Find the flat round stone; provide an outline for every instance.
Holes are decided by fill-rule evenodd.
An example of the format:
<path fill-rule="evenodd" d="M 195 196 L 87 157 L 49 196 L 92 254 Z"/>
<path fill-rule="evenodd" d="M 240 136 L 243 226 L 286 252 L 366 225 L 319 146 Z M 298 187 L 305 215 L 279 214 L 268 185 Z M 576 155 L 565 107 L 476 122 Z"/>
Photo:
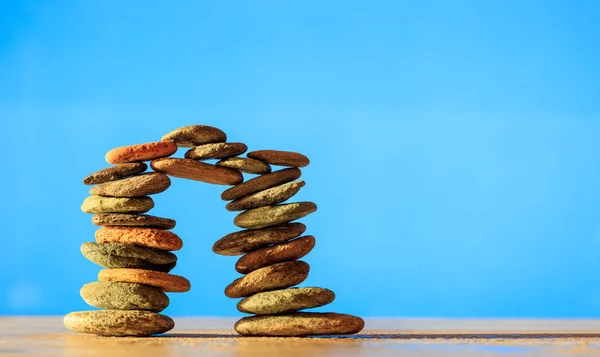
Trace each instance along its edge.
<path fill-rule="evenodd" d="M 301 175 L 301 171 L 296 168 L 288 168 L 259 176 L 237 185 L 224 191 L 221 195 L 222 200 L 234 200 L 272 187 L 298 179 Z"/>
<path fill-rule="evenodd" d="M 273 165 L 285 166 L 298 167 L 303 167 L 307 166 L 310 162 L 306 156 L 299 153 L 295 152 L 272 150 L 257 150 L 259 151 L 254 151 L 247 154 L 248 157 L 266 162 Z"/>
<path fill-rule="evenodd" d="M 314 287 L 303 287 L 301 288 L 292 288 L 259 293 L 243 299 L 237 305 L 237 309 L 241 312 L 260 315 L 268 315 L 286 313 L 292 312 L 304 309 L 313 308 L 326 305 L 332 302 L 335 298 L 335 294 L 329 289 Z"/>
<path fill-rule="evenodd" d="M 95 172 L 89 175 L 84 178 L 83 183 L 87 185 L 92 185 L 99 184 L 116 180 L 129 176 L 137 174 L 146 171 L 148 166 L 144 163 L 127 163 L 106 168 Z"/>
<path fill-rule="evenodd" d="M 270 227 L 266 229 L 250 230 L 245 230 L 231 233 L 227 235 L 215 242 L 212 249 L 214 253 L 229 256 L 242 255 L 262 247 L 278 243 L 300 236 L 306 230 L 306 226 L 301 223 L 292 223 Z"/>
<path fill-rule="evenodd" d="M 189 280 L 181 276 L 164 273 L 155 271 L 138 269 L 130 269 L 117 268 L 113 269 L 103 269 L 98 274 L 98 280 L 102 282 L 113 282 L 136 283 L 157 287 L 166 292 L 185 292 L 190 290 L 191 286 Z"/>
<path fill-rule="evenodd" d="M 94 263 L 107 268 L 133 268 L 168 272 L 175 267 L 177 260 L 177 256 L 171 252 L 128 244 L 114 243 L 105 243 L 101 244 L 93 242 L 85 242 L 80 248 L 81 252 L 86 258 Z"/>
<path fill-rule="evenodd" d="M 239 298 L 249 296 L 261 292 L 279 289 L 286 288 L 299 284 L 307 278 L 310 268 L 308 264 L 302 261 L 287 262 L 279 263 L 256 270 L 242 277 L 237 279 L 227 286 L 225 290 L 225 295 L 231 298 Z"/>
<path fill-rule="evenodd" d="M 271 166 L 259 160 L 241 157 L 232 157 L 230 158 L 224 159 L 217 162 L 216 165 L 233 169 L 237 170 L 244 173 L 253 174 L 263 174 L 271 172 Z"/>
<path fill-rule="evenodd" d="M 115 243 L 132 244 L 144 247 L 166 250 L 178 250 L 182 248 L 183 244 L 181 238 L 174 233 L 168 231 L 152 228 L 128 227 L 112 226 L 114 227 L 104 227 L 96 230 L 95 235 L 97 243 Z"/>
<path fill-rule="evenodd" d="M 246 336 L 276 336 L 287 337 L 317 335 L 339 335 L 354 334 L 360 332 L 364 327 L 364 320 L 359 317 L 345 314 L 333 313 L 322 313 L 299 312 L 282 315 L 265 315 L 245 317 L 236 322 L 234 326 L 235 330 L 241 335 Z"/>
<path fill-rule="evenodd" d="M 93 216 L 92 219 L 92 223 L 97 226 L 130 226 L 141 227 L 156 228 L 166 230 L 173 229 L 176 225 L 176 221 L 172 219 L 163 218 L 150 215 L 139 214 L 101 213 Z"/>
<path fill-rule="evenodd" d="M 308 254 L 313 248 L 315 244 L 315 240 L 313 236 L 308 235 L 285 242 L 266 247 L 252 251 L 241 257 L 235 264 L 235 269 L 240 273 L 245 274 L 260 268 L 284 261 L 291 261 L 299 259 Z"/>
<path fill-rule="evenodd" d="M 243 175 L 238 171 L 228 168 L 200 162 L 191 159 L 171 158 L 165 158 L 152 161 L 151 166 L 155 171 L 162 172 L 170 176 L 199 181 L 213 184 L 226 185 L 235 185 L 240 184 L 243 180 Z"/>
<path fill-rule="evenodd" d="M 108 163 L 115 164 L 129 163 L 132 162 L 148 161 L 169 156 L 173 154 L 177 151 L 177 145 L 173 142 L 152 142 L 149 143 L 126 146 L 113 149 L 106 153 L 105 158 Z"/>
<path fill-rule="evenodd" d="M 270 188 L 238 199 L 231 202 L 226 205 L 226 209 L 230 211 L 240 211 L 255 208 L 274 205 L 275 204 L 281 203 L 287 200 L 293 196 L 305 185 L 304 181 L 294 181 Z"/>
<path fill-rule="evenodd" d="M 92 306 L 105 309 L 122 310 L 143 310 L 159 312 L 165 309 L 169 304 L 169 298 L 164 292 L 157 288 L 145 285 L 132 283 L 108 282 L 93 282 L 84 285 L 80 291 L 80 295 L 86 303 Z"/>
<path fill-rule="evenodd" d="M 191 147 L 211 143 L 225 142 L 227 138 L 226 134 L 224 132 L 217 128 L 205 125 L 191 125 L 178 128 L 164 135 L 161 140 L 164 141 L 172 141 L 181 147 Z"/>
<path fill-rule="evenodd" d="M 89 191 L 90 195 L 95 195 L 115 197 L 139 197 L 159 193 L 164 191 L 172 184 L 169 178 L 165 173 L 153 172 L 134 176 L 115 181 L 108 182 L 92 187 Z"/>
<path fill-rule="evenodd" d="M 298 203 L 283 204 L 275 206 L 260 207 L 243 212 L 237 215 L 234 220 L 235 225 L 242 228 L 253 229 L 257 229 L 288 222 L 301 218 L 317 210 L 317 206 L 311 202 L 296 202 Z"/>
<path fill-rule="evenodd" d="M 96 214 L 103 213 L 144 213 L 150 210 L 154 207 L 154 201 L 149 197 L 124 198 L 116 197 L 107 197 L 92 195 L 85 199 L 81 207 L 81 210 L 86 213 Z"/>
<path fill-rule="evenodd" d="M 170 317 L 153 312 L 136 310 L 96 310 L 92 311 L 86 311 L 74 312 L 67 314 L 64 318 L 64 324 L 70 331 L 93 334 L 104 336 L 146 336 L 165 333 L 174 327 L 174 322 Z"/>
<path fill-rule="evenodd" d="M 211 143 L 194 147 L 189 150 L 185 153 L 185 158 L 199 160 L 216 159 L 220 159 L 227 158 L 235 156 L 242 154 L 248 150 L 247 146 L 242 143 Z"/>

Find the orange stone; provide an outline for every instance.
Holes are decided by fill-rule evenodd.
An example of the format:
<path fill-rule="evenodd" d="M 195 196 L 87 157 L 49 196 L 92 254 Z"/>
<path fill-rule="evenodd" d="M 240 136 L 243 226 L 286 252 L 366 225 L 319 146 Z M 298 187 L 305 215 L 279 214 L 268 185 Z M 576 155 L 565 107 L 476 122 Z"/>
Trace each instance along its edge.
<path fill-rule="evenodd" d="M 99 272 L 98 276 L 98 280 L 102 282 L 112 282 L 135 283 L 157 287 L 166 292 L 185 292 L 190 290 L 191 286 L 189 280 L 181 276 L 150 270 L 120 268 L 116 268 L 114 269 L 104 269 Z"/>
<path fill-rule="evenodd" d="M 95 234 L 96 241 L 99 243 L 116 243 L 131 244 L 164 250 L 178 250 L 182 248 L 183 244 L 181 238 L 174 233 L 160 229 L 140 227 L 111 226 L 98 229 Z"/>
<path fill-rule="evenodd" d="M 105 158 L 108 163 L 115 164 L 120 164 L 134 162 L 147 161 L 160 158 L 167 157 L 173 154 L 177 151 L 177 146 L 174 142 L 166 141 L 164 142 L 154 142 L 121 147 L 113 149 L 106 153 Z"/>

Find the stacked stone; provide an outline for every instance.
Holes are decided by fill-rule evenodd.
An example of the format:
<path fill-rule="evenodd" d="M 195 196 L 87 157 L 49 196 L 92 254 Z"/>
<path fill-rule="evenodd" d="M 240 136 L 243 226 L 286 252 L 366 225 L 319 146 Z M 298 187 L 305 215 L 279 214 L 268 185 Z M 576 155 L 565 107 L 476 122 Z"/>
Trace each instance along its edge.
<path fill-rule="evenodd" d="M 261 175 L 226 190 L 222 193 L 221 198 L 229 202 L 225 208 L 230 211 L 243 211 L 235 217 L 234 224 L 244 230 L 229 234 L 217 241 L 212 248 L 215 253 L 223 255 L 243 255 L 235 265 L 235 269 L 244 276 L 237 279 L 226 287 L 225 295 L 231 298 L 243 298 L 237 305 L 238 311 L 256 315 L 240 319 L 234 326 L 238 334 L 250 336 L 291 336 L 351 334 L 359 332 L 364 326 L 364 322 L 360 317 L 344 314 L 332 313 L 299 312 L 297 311 L 326 305 L 334 301 L 335 295 L 331 290 L 318 287 L 292 288 L 308 278 L 309 265 L 300 259 L 312 250 L 316 241 L 312 235 L 302 235 L 306 229 L 305 225 L 296 221 L 317 210 L 317 206 L 311 202 L 284 203 L 298 192 L 306 184 L 300 179 L 301 169 L 309 164 L 309 159 L 302 154 L 286 151 L 262 150 L 248 153 L 246 158 L 226 158 L 216 165 L 234 168 L 243 172 Z M 190 150 L 186 156 L 199 159 L 206 158 L 204 149 Z M 271 173 L 271 165 L 286 167 Z"/>
<path fill-rule="evenodd" d="M 171 142 L 156 142 L 113 149 L 106 154 L 106 161 L 114 166 L 93 173 L 84 179 L 84 184 L 94 185 L 89 192 L 91 196 L 84 200 L 81 210 L 94 215 L 92 221 L 95 226 L 103 226 L 95 232 L 96 242 L 86 242 L 81 247 L 81 251 L 87 259 L 105 268 L 99 272 L 97 282 L 88 283 L 81 288 L 80 294 L 87 304 L 104 310 L 79 311 L 68 314 L 64 320 L 65 326 L 74 331 L 109 336 L 144 336 L 166 332 L 174 328 L 174 321 L 169 317 L 158 313 L 169 305 L 169 299 L 165 292 L 184 292 L 190 290 L 190 283 L 186 278 L 168 273 L 176 266 L 177 256 L 171 252 L 182 248 L 182 240 L 176 234 L 169 231 L 175 227 L 175 220 L 143 214 L 154 208 L 154 200 L 149 196 L 165 191 L 171 184 L 169 177 L 161 172 L 145 172 L 148 166 L 144 162 L 169 156 L 176 152 L 177 146 Z"/>

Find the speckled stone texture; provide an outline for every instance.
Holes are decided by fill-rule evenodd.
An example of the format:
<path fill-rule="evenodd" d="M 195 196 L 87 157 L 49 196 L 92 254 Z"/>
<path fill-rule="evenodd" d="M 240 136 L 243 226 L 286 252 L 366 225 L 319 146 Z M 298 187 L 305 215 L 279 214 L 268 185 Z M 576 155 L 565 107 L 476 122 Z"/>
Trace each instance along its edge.
<path fill-rule="evenodd" d="M 310 268 L 308 264 L 302 261 L 287 262 L 279 263 L 256 270 L 242 277 L 237 279 L 227 286 L 225 290 L 225 295 L 231 298 L 239 298 L 249 296 L 261 292 L 285 288 L 299 284 L 307 278 Z"/>
<path fill-rule="evenodd" d="M 165 158 L 152 161 L 151 166 L 153 170 L 164 173 L 170 176 L 199 181 L 207 183 L 223 185 L 235 185 L 240 184 L 243 180 L 243 176 L 239 171 L 232 169 L 200 162 L 191 159 L 171 158 Z"/>
<path fill-rule="evenodd" d="M 149 197 L 126 198 L 114 197 L 106 197 L 94 195 L 86 198 L 81 206 L 81 210 L 86 213 L 94 214 L 105 213 L 144 213 L 150 210 L 154 207 L 154 201 Z"/>
<path fill-rule="evenodd" d="M 177 255 L 167 251 L 143 247 L 134 245 L 117 243 L 105 243 L 101 244 L 93 242 L 87 242 L 82 244 L 80 249 L 83 255 L 89 260 L 101 266 L 108 268 L 131 268 L 169 272 L 175 267 L 177 260 Z"/>
<path fill-rule="evenodd" d="M 298 203 L 283 204 L 275 206 L 271 206 L 256 208 L 243 212 L 237 215 L 234 220 L 235 225 L 242 228 L 253 229 L 258 229 L 289 222 L 303 217 L 317 210 L 317 206 L 311 202 L 296 202 Z"/>
<path fill-rule="evenodd" d="M 304 309 L 313 308 L 326 305 L 334 301 L 335 297 L 334 292 L 328 289 L 316 287 L 303 287 L 301 288 L 292 288 L 259 293 L 243 299 L 237 305 L 238 310 L 245 313 L 261 315 L 268 314 L 276 314 L 292 312 Z"/>
<path fill-rule="evenodd" d="M 293 196 L 305 185 L 304 181 L 295 181 L 270 188 L 266 190 L 234 200 L 226 205 L 226 209 L 230 211 L 241 211 L 249 209 L 273 205 L 281 203 L 287 200 Z"/>
<path fill-rule="evenodd" d="M 257 151 L 254 151 L 247 154 L 248 157 L 260 160 L 268 163 L 272 165 L 286 166 L 299 167 L 304 167 L 309 165 L 310 161 L 306 156 L 299 153 L 295 152 L 272 150 L 261 150 Z"/>
<path fill-rule="evenodd" d="M 92 219 L 92 223 L 97 226 L 124 226 L 141 227 L 154 228 L 168 230 L 175 228 L 176 224 L 175 220 L 171 219 L 142 214 L 129 214 L 107 213 L 101 213 L 93 216 Z"/>
<path fill-rule="evenodd" d="M 129 176 L 141 173 L 147 170 L 147 164 L 143 163 L 127 163 L 106 168 L 95 172 L 89 175 L 84 178 L 83 183 L 87 185 L 91 185 L 100 184 L 120 179 Z"/>
<path fill-rule="evenodd" d="M 64 325 L 69 329 L 76 332 L 96 334 L 103 336 L 146 336 L 164 333 L 170 330 L 174 327 L 174 322 L 170 317 L 153 312 L 134 310 L 99 310 L 95 311 L 88 311 L 72 312 L 65 316 L 64 321 Z"/>
<path fill-rule="evenodd" d="M 173 232 L 152 228 L 128 227 L 120 227 L 114 226 L 112 227 L 105 227 L 98 229 L 95 233 L 95 238 L 98 243 L 118 243 L 139 245 L 139 246 L 164 250 L 178 250 L 182 248 L 183 244 L 182 239 Z"/>
<path fill-rule="evenodd" d="M 288 168 L 259 176 L 246 181 L 226 190 L 221 195 L 222 200 L 234 200 L 272 187 L 298 179 L 301 175 L 301 171 L 296 168 Z"/>
<path fill-rule="evenodd" d="M 266 229 L 249 230 L 245 230 L 231 233 L 225 236 L 214 243 L 212 250 L 217 254 L 229 256 L 242 255 L 262 247 L 272 244 L 280 243 L 299 236 L 306 231 L 306 226 L 301 223 L 291 223 L 270 227 Z"/>
<path fill-rule="evenodd" d="M 338 335 L 353 334 L 358 332 L 364 328 L 364 320 L 359 317 L 345 314 L 333 313 L 320 313 L 298 312 L 284 315 L 268 315 L 245 317 L 239 320 L 234 326 L 235 330 L 240 334 L 246 336 L 297 336 L 320 335 Z"/>
<path fill-rule="evenodd" d="M 218 161 L 215 165 L 226 167 L 237 170 L 244 173 L 253 174 L 263 174 L 271 172 L 271 167 L 266 163 L 259 160 L 241 157 L 233 157 Z"/>
<path fill-rule="evenodd" d="M 143 310 L 159 312 L 165 309 L 169 304 L 169 298 L 164 292 L 157 288 L 145 285 L 132 283 L 108 282 L 93 282 L 84 285 L 80 290 L 80 294 L 86 303 L 92 306 L 105 309 L 124 310 Z"/>
<path fill-rule="evenodd" d="M 118 164 L 134 162 L 148 161 L 169 156 L 173 154 L 177 151 L 177 145 L 173 142 L 152 142 L 149 143 L 126 146 L 113 149 L 106 153 L 105 158 L 108 163 L 114 164 Z"/>
<path fill-rule="evenodd" d="M 116 268 L 114 269 L 103 269 L 98 274 L 98 280 L 106 282 L 114 282 L 137 283 L 156 287 L 166 292 L 185 292 L 190 290 L 191 286 L 190 281 L 181 276 L 154 271 L 137 269 L 128 269 Z"/>
<path fill-rule="evenodd" d="M 241 257 L 235 264 L 235 268 L 239 273 L 246 274 L 257 269 L 274 264 L 279 262 L 296 260 L 301 258 L 308 254 L 313 248 L 316 241 L 313 236 L 308 235 L 296 239 L 252 251 Z"/>
<path fill-rule="evenodd" d="M 189 150 L 185 153 L 185 158 L 198 160 L 217 159 L 222 159 L 231 157 L 236 156 L 242 154 L 248 150 L 247 146 L 242 143 L 211 143 L 194 147 Z"/>
<path fill-rule="evenodd" d="M 165 174 L 156 172 L 152 172 L 134 176 L 115 181 L 108 182 L 92 187 L 89 191 L 90 194 L 95 195 L 115 197 L 137 197 L 160 193 L 166 190 L 171 184 L 169 177 Z"/>
<path fill-rule="evenodd" d="M 171 141 L 176 143 L 180 147 L 191 147 L 211 143 L 226 142 L 227 136 L 224 132 L 217 128 L 205 125 L 191 125 L 178 128 L 164 135 L 161 140 L 164 141 Z"/>

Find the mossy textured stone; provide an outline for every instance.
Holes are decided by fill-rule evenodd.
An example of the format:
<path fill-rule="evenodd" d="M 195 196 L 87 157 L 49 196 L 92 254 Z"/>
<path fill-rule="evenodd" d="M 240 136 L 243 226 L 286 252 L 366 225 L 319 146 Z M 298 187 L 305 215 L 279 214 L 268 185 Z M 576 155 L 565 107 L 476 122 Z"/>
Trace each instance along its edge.
<path fill-rule="evenodd" d="M 191 125 L 178 128 L 164 135 L 161 140 L 164 141 L 172 141 L 181 147 L 191 147 L 211 143 L 225 142 L 228 136 L 221 130 L 217 128 L 205 125 Z"/>
<path fill-rule="evenodd" d="M 239 273 L 246 274 L 254 270 L 280 262 L 296 260 L 301 258 L 308 254 L 313 248 L 316 242 L 313 236 L 308 235 L 288 241 L 252 251 L 241 257 L 235 264 L 235 268 Z"/>
<path fill-rule="evenodd" d="M 257 229 L 289 222 L 303 217 L 317 210 L 317 206 L 311 202 L 296 202 L 298 203 L 283 204 L 279 205 L 256 208 L 243 212 L 237 215 L 234 220 L 235 225 L 242 228 L 253 229 Z"/>
<path fill-rule="evenodd" d="M 265 229 L 245 230 L 231 233 L 225 236 L 214 243 L 212 250 L 217 254 L 229 256 L 242 255 L 265 246 L 282 242 L 299 236 L 306 230 L 306 226 L 301 223 L 291 223 L 270 227 Z"/>
<path fill-rule="evenodd" d="M 231 202 L 226 205 L 226 209 L 230 211 L 241 211 L 249 209 L 273 205 L 281 203 L 287 200 L 293 196 L 305 185 L 304 181 L 296 181 L 273 187 L 263 191 L 258 192 L 254 194 L 246 196 Z"/>
<path fill-rule="evenodd" d="M 234 200 L 272 187 L 298 179 L 301 175 L 301 171 L 296 168 L 289 168 L 265 174 L 251 179 L 245 182 L 241 183 L 222 192 L 221 197 L 224 200 Z"/>
<path fill-rule="evenodd" d="M 143 310 L 159 312 L 165 309 L 169 304 L 169 298 L 164 292 L 157 288 L 145 285 L 132 283 L 106 282 L 93 282 L 84 285 L 80 290 L 80 294 L 86 303 L 92 306 L 105 309 L 124 310 Z"/>
<path fill-rule="evenodd" d="M 287 313 L 304 309 L 313 308 L 326 305 L 332 302 L 335 298 L 335 294 L 331 290 L 317 287 L 304 287 L 300 288 L 292 288 L 259 293 L 243 299 L 237 305 L 238 310 L 245 313 L 255 314 L 259 315 Z"/>
<path fill-rule="evenodd" d="M 94 334 L 104 336 L 146 336 L 165 333 L 174 327 L 174 322 L 170 317 L 153 312 L 136 310 L 96 310 L 94 311 L 88 311 L 72 312 L 65 316 L 64 321 L 64 325 L 69 329 L 76 332 Z"/>
<path fill-rule="evenodd" d="M 177 260 L 177 256 L 171 252 L 127 244 L 115 243 L 107 243 L 101 244 L 93 242 L 87 242 L 82 244 L 80 249 L 83 255 L 89 260 L 101 266 L 108 268 L 131 268 L 160 271 L 161 272 L 168 272 L 175 267 Z"/>
<path fill-rule="evenodd" d="M 139 197 L 159 193 L 164 191 L 172 184 L 169 178 L 165 173 L 152 172 L 125 178 L 120 180 L 108 182 L 92 187 L 89 191 L 90 194 L 95 195 L 115 197 Z"/>
<path fill-rule="evenodd" d="M 243 157 L 233 157 L 221 160 L 216 163 L 217 166 L 221 166 L 237 170 L 244 173 L 253 174 L 263 174 L 271 172 L 271 168 L 270 165 L 262 161 Z"/>
<path fill-rule="evenodd" d="M 127 163 L 106 168 L 95 172 L 89 175 L 84 178 L 83 183 L 87 185 L 91 185 L 100 184 L 120 179 L 129 176 L 141 173 L 147 170 L 147 164 L 143 163 Z"/>
<path fill-rule="evenodd" d="M 331 313 L 322 313 L 298 312 L 282 315 L 265 315 L 246 317 L 240 319 L 234 326 L 235 330 L 240 334 L 244 336 L 289 336 L 330 335 L 339 335 L 354 334 L 360 332 L 364 327 L 364 320 L 359 317 L 345 314 Z"/>
<path fill-rule="evenodd" d="M 140 227 L 155 228 L 165 230 L 169 230 L 175 228 L 176 224 L 176 220 L 149 215 L 141 214 L 130 214 L 108 213 L 101 213 L 93 216 L 92 219 L 92 223 L 97 226 L 121 226 Z"/>
<path fill-rule="evenodd" d="M 225 290 L 225 295 L 231 298 L 237 298 L 249 296 L 261 292 L 285 288 L 299 284 L 307 278 L 310 268 L 308 264 L 302 261 L 287 262 L 279 263 L 253 271 L 242 277 L 237 279 L 227 286 Z"/>
<path fill-rule="evenodd" d="M 286 166 L 299 167 L 303 167 L 307 166 L 310 162 L 308 158 L 304 155 L 296 152 L 285 151 L 271 150 L 260 150 L 248 153 L 248 157 L 260 160 L 268 163 L 273 165 Z"/>
<path fill-rule="evenodd" d="M 144 213 L 150 210 L 154 207 L 154 201 L 149 197 L 126 198 L 116 197 L 107 197 L 92 195 L 85 199 L 81 207 L 81 210 L 86 213 L 96 214 L 101 213 Z"/>
<path fill-rule="evenodd" d="M 246 145 L 242 143 L 211 143 L 194 147 L 189 150 L 185 153 L 185 158 L 198 160 L 217 159 L 221 159 L 236 156 L 244 153 L 248 149 Z"/>

